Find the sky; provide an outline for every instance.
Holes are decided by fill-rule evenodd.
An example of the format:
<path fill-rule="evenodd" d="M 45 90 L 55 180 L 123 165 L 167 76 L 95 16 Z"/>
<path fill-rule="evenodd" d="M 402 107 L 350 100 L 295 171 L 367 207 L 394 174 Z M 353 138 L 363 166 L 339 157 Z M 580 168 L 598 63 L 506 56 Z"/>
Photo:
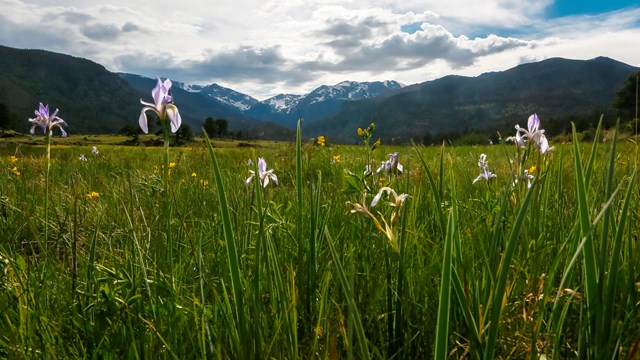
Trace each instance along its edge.
<path fill-rule="evenodd" d="M 634 66 L 640 66 L 640 6 L 637 1 L 618 0 L 584 1 L 562 0 L 311 0 L 104 0 L 100 1 L 60 0 L 0 0 L 0 45 L 26 49 L 42 49 L 88 59 L 103 65 L 108 71 L 132 73 L 154 78 L 158 76 L 191 84 L 205 85 L 216 83 L 262 100 L 281 93 L 305 94 L 322 85 L 333 85 L 345 80 L 360 81 L 395 80 L 407 85 L 435 79 L 451 74 L 474 76 L 491 71 L 502 71 L 520 64 L 558 57 L 585 60 L 603 55 Z"/>

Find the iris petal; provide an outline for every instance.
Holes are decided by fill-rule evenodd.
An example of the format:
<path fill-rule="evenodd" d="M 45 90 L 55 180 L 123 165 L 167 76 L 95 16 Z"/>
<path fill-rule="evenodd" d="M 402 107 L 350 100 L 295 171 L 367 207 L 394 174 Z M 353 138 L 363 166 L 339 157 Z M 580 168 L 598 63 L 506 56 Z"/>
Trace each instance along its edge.
<path fill-rule="evenodd" d="M 144 107 L 146 108 L 143 108 L 139 117 L 139 125 L 142 130 L 146 135 L 148 132 L 147 118 L 145 113 L 148 108 Z"/>
<path fill-rule="evenodd" d="M 181 125 L 182 120 L 179 112 L 177 107 L 173 104 L 169 104 L 166 108 L 167 114 L 168 115 L 170 120 L 171 132 L 174 133 L 178 130 Z"/>

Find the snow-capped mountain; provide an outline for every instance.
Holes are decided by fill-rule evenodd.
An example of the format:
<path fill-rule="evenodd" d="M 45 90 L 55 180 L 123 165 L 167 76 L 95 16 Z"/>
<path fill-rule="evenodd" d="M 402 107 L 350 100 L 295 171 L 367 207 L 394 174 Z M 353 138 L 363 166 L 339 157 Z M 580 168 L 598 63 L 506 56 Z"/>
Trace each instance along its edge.
<path fill-rule="evenodd" d="M 173 84 L 188 92 L 195 93 L 199 93 L 210 97 L 222 103 L 233 107 L 243 112 L 248 110 L 259 102 L 258 100 L 250 96 L 222 86 L 214 83 L 206 86 L 188 84 L 177 81 Z"/>
<path fill-rule="evenodd" d="M 400 89 L 403 85 L 395 81 L 360 82 L 350 81 L 344 81 L 334 85 L 322 85 L 306 95 L 299 95 L 281 94 L 263 101 L 262 102 L 272 107 L 276 112 L 288 114 L 294 113 L 296 108 L 306 108 L 312 105 L 324 102 L 341 102 L 351 100 L 358 100 L 368 98 L 375 97 L 390 91 Z"/>
<path fill-rule="evenodd" d="M 216 99 L 221 102 L 234 107 L 244 112 L 248 110 L 259 102 L 258 100 L 250 96 L 225 87 L 220 86 L 214 83 L 203 87 L 199 92 Z"/>
<path fill-rule="evenodd" d="M 256 99 L 250 96 L 214 83 L 206 86 L 188 84 L 178 81 L 174 81 L 174 85 L 188 92 L 203 94 L 223 104 L 230 106 L 247 115 L 262 120 L 267 120 L 282 124 L 291 125 L 296 122 L 299 114 L 309 121 L 332 115 L 339 109 L 343 102 L 351 100 L 357 100 L 375 97 L 390 91 L 399 89 L 405 86 L 395 81 L 386 81 L 366 82 L 344 81 L 334 85 L 322 85 L 311 92 L 303 95 L 287 94 L 280 94 L 262 101 Z"/>
<path fill-rule="evenodd" d="M 389 92 L 400 89 L 405 86 L 395 81 L 386 81 L 366 82 L 344 81 L 334 85 L 322 85 L 311 92 L 303 95 L 287 94 L 280 94 L 265 100 L 260 101 L 250 96 L 214 83 L 206 86 L 186 83 L 177 80 L 173 80 L 174 95 L 181 98 L 182 103 L 189 98 L 188 102 L 200 103 L 205 100 L 211 103 L 211 116 L 222 116 L 230 118 L 244 118 L 270 122 L 293 128 L 300 116 L 308 123 L 327 118 L 336 114 L 345 102 L 350 101 L 376 97 Z M 138 85 L 142 90 L 155 80 L 141 76 L 130 74 L 118 74 L 132 85 Z M 204 115 L 206 109 L 201 109 Z"/>
<path fill-rule="evenodd" d="M 399 89 L 403 86 L 399 83 L 394 81 L 374 82 L 366 82 L 344 81 L 332 86 L 323 85 L 306 96 L 306 98 L 309 102 L 309 104 L 325 101 L 329 99 L 334 100 L 358 100 L 377 96 L 389 91 Z"/>
<path fill-rule="evenodd" d="M 376 97 L 388 92 L 400 89 L 405 86 L 395 81 L 360 82 L 350 81 L 344 81 L 334 85 L 323 85 L 304 95 L 281 94 L 265 100 L 261 101 L 262 107 L 256 106 L 250 109 L 248 113 L 258 119 L 274 121 L 274 123 L 290 127 L 294 127 L 299 116 L 303 117 L 307 122 L 312 122 L 332 116 L 337 113 L 343 104 L 348 101 L 357 100 Z"/>
<path fill-rule="evenodd" d="M 267 105 L 271 108 L 276 112 L 285 113 L 289 113 L 294 112 L 301 99 L 302 99 L 306 96 L 304 95 L 284 94 L 280 94 L 275 96 L 268 99 L 262 101 L 263 104 Z"/>

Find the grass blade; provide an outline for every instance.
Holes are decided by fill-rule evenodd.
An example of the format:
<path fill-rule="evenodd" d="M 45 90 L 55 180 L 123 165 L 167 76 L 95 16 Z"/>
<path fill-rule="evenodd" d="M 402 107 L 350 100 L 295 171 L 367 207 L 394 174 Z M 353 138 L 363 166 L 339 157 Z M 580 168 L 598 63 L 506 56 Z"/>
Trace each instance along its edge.
<path fill-rule="evenodd" d="M 440 179 L 440 186 L 437 185 L 433 176 L 422 155 L 414 142 L 413 147 L 415 152 L 418 156 L 424 170 L 427 176 L 428 181 L 435 200 L 434 206 L 436 210 L 438 216 L 439 224 L 442 234 L 445 234 L 447 227 L 447 222 L 446 224 L 444 213 L 441 206 L 442 202 L 442 198 L 441 194 L 442 188 L 442 179 Z M 442 163 L 443 158 L 441 156 L 441 172 L 443 167 Z M 442 177 L 442 173 L 440 176 Z"/>
<path fill-rule="evenodd" d="M 324 234 L 331 254 L 338 273 L 340 283 L 346 298 L 349 306 L 349 310 L 353 317 L 356 335 L 360 352 L 360 358 L 364 360 L 368 360 L 371 358 L 366 338 L 362 324 L 360 315 L 353 298 L 353 293 L 342 264 L 338 256 L 330 234 L 328 228 L 325 228 Z"/>
<path fill-rule="evenodd" d="M 442 265 L 440 290 L 438 300 L 438 313 L 437 320 L 434 359 L 439 360 L 447 358 L 447 352 L 448 348 L 447 343 L 450 307 L 451 287 L 452 259 L 452 249 L 454 240 L 453 238 L 457 228 L 454 212 L 454 208 L 452 208 L 449 213 L 447 230 L 445 240 L 443 264 Z"/>
<path fill-rule="evenodd" d="M 584 267 L 585 291 L 587 299 L 588 317 L 592 336 L 596 334 L 596 328 L 593 322 L 598 316 L 601 308 L 597 303 L 599 298 L 597 293 L 598 279 L 598 273 L 595 252 L 591 230 L 591 224 L 589 220 L 589 210 L 587 196 L 587 179 L 585 179 L 576 131 L 575 124 L 572 123 L 575 173 L 576 173 L 576 195 L 578 202 L 578 213 L 582 238 L 584 238 Z M 593 161 L 593 156 L 589 166 L 590 168 Z"/>
<path fill-rule="evenodd" d="M 525 216 L 530 203 L 538 185 L 538 181 L 534 181 L 531 187 L 528 191 L 515 220 L 513 227 L 508 240 L 503 258 L 500 266 L 495 288 L 490 317 L 489 331 L 484 356 L 485 359 L 493 359 L 494 355 L 502 307 L 502 301 L 504 297 L 506 287 L 506 283 L 510 268 L 511 263 Z"/>
<path fill-rule="evenodd" d="M 248 359 L 250 358 L 248 350 L 252 348 L 248 335 L 248 330 L 244 308 L 244 300 L 243 289 L 240 272 L 239 258 L 234 237 L 229 209 L 226 197 L 223 179 L 217 159 L 209 138 L 205 131 L 204 132 L 208 147 L 215 179 L 216 186 L 221 214 L 226 247 L 228 264 L 231 275 L 231 282 L 236 311 L 236 325 L 239 329 L 240 344 L 239 351 L 240 358 Z"/>

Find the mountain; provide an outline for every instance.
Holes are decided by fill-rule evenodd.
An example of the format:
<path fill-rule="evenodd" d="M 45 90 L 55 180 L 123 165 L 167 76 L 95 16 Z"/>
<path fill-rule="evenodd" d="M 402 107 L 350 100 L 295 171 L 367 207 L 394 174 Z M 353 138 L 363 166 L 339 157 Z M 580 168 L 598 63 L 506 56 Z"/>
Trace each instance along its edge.
<path fill-rule="evenodd" d="M 246 115 L 244 110 L 260 105 L 259 101 L 249 96 L 215 84 L 204 86 L 187 84 L 180 81 L 172 81 L 172 94 L 174 101 L 179 108 L 184 123 L 189 124 L 195 132 L 199 132 L 208 116 L 217 119 L 226 119 L 229 124 L 229 129 L 236 132 L 240 131 L 245 138 L 267 139 L 274 140 L 295 140 L 295 131 L 273 123 L 269 121 L 258 121 Z M 131 87 L 146 94 L 141 98 L 151 102 L 151 91 L 158 80 L 133 74 L 119 73 L 118 75 L 128 83 Z"/>
<path fill-rule="evenodd" d="M 450 76 L 406 87 L 374 98 L 348 102 L 331 118 L 309 124 L 305 131 L 314 134 L 325 134 L 338 140 L 351 142 L 357 139 L 354 129 L 367 127 L 373 121 L 376 125 L 376 135 L 388 140 L 397 139 L 419 139 L 443 132 L 460 132 L 475 129 L 512 129 L 515 124 L 525 125 L 528 116 L 535 111 L 546 125 L 545 118 L 566 123 L 570 117 L 585 116 L 598 116 L 611 110 L 611 105 L 626 78 L 640 69 L 605 57 L 599 57 L 587 61 L 553 58 L 538 62 L 520 65 L 506 71 L 486 73 L 476 77 Z"/>
<path fill-rule="evenodd" d="M 192 85 L 188 85 L 175 80 L 171 90 L 174 102 L 178 107 L 184 123 L 192 127 L 195 131 L 199 131 L 202 127 L 206 118 L 211 117 L 215 119 L 223 118 L 228 120 L 230 129 L 235 130 L 247 129 L 259 125 L 258 121 L 245 117 L 240 110 L 233 105 L 218 99 L 210 95 L 207 89 L 212 89 L 212 87 L 201 87 Z M 146 101 L 152 101 L 151 92 L 158 80 L 133 74 L 119 73 L 118 75 L 130 85 L 134 89 L 143 94 L 141 98 Z"/>
<path fill-rule="evenodd" d="M 306 123 L 311 123 L 325 119 L 335 115 L 346 102 L 357 100 L 373 98 L 394 90 L 402 89 L 403 85 L 395 81 L 358 82 L 352 81 L 344 81 L 332 86 L 323 85 L 304 95 L 282 94 L 262 101 L 263 107 L 254 106 L 246 112 L 247 115 L 257 119 L 270 120 L 277 124 L 293 128 L 296 124 L 299 117 L 303 117 Z"/>
<path fill-rule="evenodd" d="M 68 123 L 67 131 L 72 134 L 115 133 L 125 126 L 137 126 L 141 108 L 140 99 L 152 102 L 151 92 L 157 80 L 131 74 L 118 74 L 110 72 L 101 65 L 86 59 L 42 50 L 26 50 L 0 46 L 0 104 L 4 104 L 20 118 L 16 131 L 27 132 L 30 126 L 28 118 L 33 117 L 39 101 L 50 105 L 51 110 L 60 109 L 59 116 Z M 249 118 L 238 108 L 240 99 L 256 105 L 260 102 L 245 95 L 213 85 L 199 88 L 181 84 L 172 88 L 172 93 L 179 108 L 184 123 L 198 133 L 207 117 L 224 118 L 229 121 L 229 130 L 242 131 L 244 137 L 289 140 L 295 139 L 295 132 L 269 122 L 259 121 Z"/>
<path fill-rule="evenodd" d="M 205 86 L 195 85 L 191 85 L 180 82 L 175 82 L 176 85 L 186 91 L 193 93 L 199 93 L 207 96 L 221 103 L 232 107 L 242 112 L 249 110 L 252 107 L 259 103 L 258 100 L 250 96 L 225 87 L 223 87 L 217 84 L 213 84 Z"/>
<path fill-rule="evenodd" d="M 450 76 L 405 87 L 395 81 L 373 82 L 344 81 L 331 86 L 323 85 L 305 95 L 283 94 L 261 101 L 231 89 L 214 84 L 203 86 L 174 81 L 173 96 L 185 123 L 198 133 L 207 117 L 228 119 L 230 130 L 241 131 L 246 137 L 267 138 L 282 140 L 293 139 L 298 116 L 304 118 L 304 136 L 327 135 L 334 141 L 352 142 L 357 139 L 355 129 L 376 123 L 376 136 L 386 140 L 424 139 L 434 135 L 450 132 L 512 130 L 515 124 L 524 125 L 529 114 L 537 112 L 546 130 L 552 127 L 563 129 L 571 118 L 588 116 L 595 119 L 602 113 L 611 113 L 611 105 L 625 80 L 640 69 L 609 58 L 601 57 L 585 61 L 556 58 L 517 66 L 504 71 L 487 73 L 474 77 Z M 127 124 L 136 126 L 141 107 L 139 99 L 151 101 L 151 91 L 157 80 L 132 74 L 116 74 L 89 60 L 41 50 L 22 50 L 0 46 L 0 102 L 23 119 L 16 130 L 25 131 L 29 128 L 28 120 L 40 101 L 60 110 L 60 116 L 68 122 L 70 133 L 114 133 Z"/>
<path fill-rule="evenodd" d="M 400 83 L 393 81 L 364 82 L 344 81 L 333 86 L 322 85 L 306 95 L 280 94 L 262 101 L 214 83 L 206 86 L 188 84 L 178 81 L 174 81 L 175 86 L 192 94 L 204 95 L 212 100 L 211 106 L 216 106 L 216 112 L 222 113 L 221 117 L 228 117 L 236 119 L 241 114 L 240 118 L 256 119 L 291 128 L 295 127 L 300 116 L 308 123 L 325 119 L 336 114 L 344 103 L 348 101 L 372 98 L 404 87 Z M 136 81 L 137 75 L 121 74 L 133 86 L 138 88 Z M 221 110 L 223 104 L 226 111 Z"/>
<path fill-rule="evenodd" d="M 35 116 L 34 111 L 40 102 L 50 105 L 51 110 L 60 109 L 59 116 L 69 124 L 68 131 L 72 133 L 105 133 L 114 132 L 126 125 L 136 125 L 141 108 L 139 102 L 140 94 L 129 86 L 126 82 L 100 65 L 89 60 L 41 50 L 23 50 L 0 46 L 0 103 L 6 104 L 19 118 L 17 130 L 25 132 L 31 127 L 27 119 Z"/>

